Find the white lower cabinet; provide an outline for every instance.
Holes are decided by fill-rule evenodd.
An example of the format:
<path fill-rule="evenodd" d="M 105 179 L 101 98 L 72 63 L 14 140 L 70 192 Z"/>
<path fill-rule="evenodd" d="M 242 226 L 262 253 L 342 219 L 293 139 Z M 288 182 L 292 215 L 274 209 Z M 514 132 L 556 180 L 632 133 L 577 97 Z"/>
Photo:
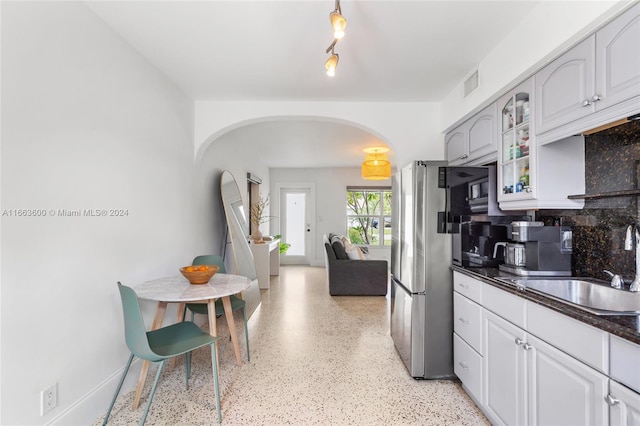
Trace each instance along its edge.
<path fill-rule="evenodd" d="M 613 379 L 637 392 L 640 392 L 640 345 L 631 342 L 612 335 L 610 338 L 610 371 L 609 376 Z"/>
<path fill-rule="evenodd" d="M 640 394 L 633 389 L 640 377 L 640 346 L 607 333 L 463 274 L 455 273 L 454 278 L 454 324 L 454 370 L 466 390 L 494 425 L 539 426 L 555 425 L 640 426 Z M 468 298 L 469 293 L 474 295 L 474 301 Z M 481 324 L 478 328 L 479 315 Z"/>
<path fill-rule="evenodd" d="M 534 336 L 528 335 L 526 348 L 528 373 L 528 394 L 529 420 L 528 425 L 569 425 L 584 426 L 591 425 L 595 426 L 606 425 L 608 421 L 608 409 L 606 399 L 609 378 Z"/>
<path fill-rule="evenodd" d="M 609 394 L 606 399 L 610 406 L 609 411 L 609 424 L 612 426 L 640 426 L 640 394 L 639 394 L 610 379 Z"/>
<path fill-rule="evenodd" d="M 608 411 L 605 397 L 607 393 L 608 377 L 490 312 L 485 310 L 484 317 L 484 359 L 485 393 L 484 408 L 492 423 L 500 425 L 555 425 L 598 426 L 607 424 Z"/>
<path fill-rule="evenodd" d="M 526 425 L 526 362 L 525 353 L 522 348 L 526 338 L 526 334 L 523 330 L 489 311 L 485 310 L 483 316 L 484 355 L 483 359 L 484 385 L 484 398 L 483 402 L 485 413 L 494 425 Z"/>
<path fill-rule="evenodd" d="M 454 372 L 462 382 L 464 387 L 467 392 L 477 404 L 481 404 L 482 400 L 482 356 L 478 353 L 458 335 L 454 333 L 453 341 L 455 362 L 454 367 Z"/>
<path fill-rule="evenodd" d="M 482 307 L 476 303 L 459 294 L 454 292 L 454 329 L 457 334 L 473 348 L 479 353 L 482 353 Z"/>
<path fill-rule="evenodd" d="M 453 338 L 454 354 L 454 372 L 461 381 L 466 391 L 478 405 L 482 405 L 482 352 L 482 306 L 475 302 L 482 299 L 483 283 L 469 278 L 457 273 L 454 273 L 454 318 L 454 334 Z"/>

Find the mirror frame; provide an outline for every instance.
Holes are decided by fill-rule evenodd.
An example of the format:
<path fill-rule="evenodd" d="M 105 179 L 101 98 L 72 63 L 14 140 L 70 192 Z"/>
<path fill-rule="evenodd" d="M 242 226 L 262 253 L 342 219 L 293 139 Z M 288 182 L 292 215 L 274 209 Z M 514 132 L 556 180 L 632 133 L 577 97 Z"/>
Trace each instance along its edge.
<path fill-rule="evenodd" d="M 247 219 L 241 194 L 236 181 L 232 173 L 226 170 L 221 174 L 220 187 L 220 191 L 226 218 L 227 226 L 231 244 L 233 258 L 236 268 L 235 273 L 246 277 L 252 280 L 256 280 L 257 278 L 253 256 L 248 241 L 248 232 Z"/>

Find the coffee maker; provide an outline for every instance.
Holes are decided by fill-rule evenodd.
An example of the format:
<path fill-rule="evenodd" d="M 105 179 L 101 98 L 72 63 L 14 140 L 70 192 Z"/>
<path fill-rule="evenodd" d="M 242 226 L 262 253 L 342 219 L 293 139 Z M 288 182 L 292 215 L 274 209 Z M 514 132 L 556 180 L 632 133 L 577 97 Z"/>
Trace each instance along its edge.
<path fill-rule="evenodd" d="M 504 225 L 497 225 L 487 221 L 467 221 L 460 224 L 460 232 L 453 235 L 453 250 L 452 263 L 459 266 L 474 267 L 496 267 L 504 261 L 504 249 L 500 250 L 500 243 L 507 242 L 507 227 Z"/>
<path fill-rule="evenodd" d="M 571 276 L 572 232 L 570 227 L 562 226 L 544 226 L 543 222 L 516 221 L 511 223 L 507 232 L 509 241 L 505 243 L 505 263 L 499 266 L 500 270 L 523 276 Z"/>

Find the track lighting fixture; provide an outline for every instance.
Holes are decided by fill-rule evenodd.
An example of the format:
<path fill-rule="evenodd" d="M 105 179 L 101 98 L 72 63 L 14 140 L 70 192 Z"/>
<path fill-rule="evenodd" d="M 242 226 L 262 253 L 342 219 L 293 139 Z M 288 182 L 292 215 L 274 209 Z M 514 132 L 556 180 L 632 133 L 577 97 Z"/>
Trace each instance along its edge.
<path fill-rule="evenodd" d="M 334 33 L 334 39 L 330 46 L 326 49 L 326 53 L 331 53 L 331 56 L 326 60 L 325 65 L 327 75 L 331 77 L 335 76 L 335 72 L 339 59 L 339 55 L 334 52 L 334 48 L 336 44 L 344 35 L 344 30 L 346 26 L 346 20 L 342 15 L 340 4 L 340 0 L 335 0 L 335 7 L 334 11 L 330 13 L 330 20 Z"/>
<path fill-rule="evenodd" d="M 326 60 L 325 65 L 327 75 L 332 77 L 335 76 L 335 70 L 337 66 L 339 59 L 339 54 L 334 53 L 334 49 L 337 39 L 327 48 L 326 53 L 331 52 L 331 56 Z"/>

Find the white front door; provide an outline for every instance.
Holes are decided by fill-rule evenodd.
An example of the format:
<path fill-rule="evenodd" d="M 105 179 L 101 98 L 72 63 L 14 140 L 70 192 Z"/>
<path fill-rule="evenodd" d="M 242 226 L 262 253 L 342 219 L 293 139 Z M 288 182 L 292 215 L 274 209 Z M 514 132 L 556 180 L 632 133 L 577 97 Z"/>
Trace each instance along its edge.
<path fill-rule="evenodd" d="M 280 213 L 281 217 L 280 228 L 283 242 L 291 245 L 286 252 L 281 254 L 281 264 L 300 264 L 309 265 L 312 255 L 311 250 L 313 237 L 312 210 L 311 188 L 307 187 L 282 187 L 280 190 Z"/>

